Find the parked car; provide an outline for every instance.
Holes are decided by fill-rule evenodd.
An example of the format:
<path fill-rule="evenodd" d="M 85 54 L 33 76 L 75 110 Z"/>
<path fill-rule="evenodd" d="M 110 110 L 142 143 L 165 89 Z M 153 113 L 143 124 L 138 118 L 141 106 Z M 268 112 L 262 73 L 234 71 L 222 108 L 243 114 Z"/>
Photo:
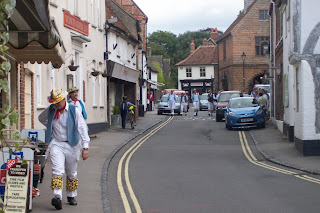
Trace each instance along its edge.
<path fill-rule="evenodd" d="M 208 93 L 204 93 L 201 95 L 200 106 L 200 111 L 203 110 L 208 110 Z"/>
<path fill-rule="evenodd" d="M 229 101 L 231 98 L 240 97 L 241 93 L 240 91 L 223 91 L 225 92 L 221 92 L 220 96 L 219 96 L 217 105 L 216 106 L 216 122 L 221 122 L 224 117 L 225 109 L 229 102 Z"/>
<path fill-rule="evenodd" d="M 164 113 L 169 113 L 172 111 L 169 108 L 168 98 L 168 94 L 162 96 L 158 105 L 158 115 L 160 115 Z M 181 95 L 176 95 L 177 97 L 177 99 L 175 104 L 174 113 L 176 113 L 180 114 L 180 99 Z"/>
<path fill-rule="evenodd" d="M 257 100 L 256 100 L 252 97 L 240 97 L 238 98 L 234 98 L 230 99 L 229 103 L 226 110 L 225 117 L 226 128 L 230 130 L 234 127 L 252 126 L 256 126 L 260 128 L 264 128 L 265 126 L 265 121 L 266 111 L 263 105 L 259 107 Z"/>

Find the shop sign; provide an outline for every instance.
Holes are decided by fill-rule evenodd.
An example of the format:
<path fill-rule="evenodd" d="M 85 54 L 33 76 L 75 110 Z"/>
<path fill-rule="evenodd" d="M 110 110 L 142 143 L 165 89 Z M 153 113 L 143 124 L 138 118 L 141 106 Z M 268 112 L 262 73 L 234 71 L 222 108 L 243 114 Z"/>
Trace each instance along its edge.
<path fill-rule="evenodd" d="M 75 16 L 72 15 L 66 11 L 64 11 L 64 26 L 71 29 L 76 31 L 84 35 L 88 36 L 89 34 L 89 24 L 87 22 L 83 21 L 79 18 Z"/>
<path fill-rule="evenodd" d="M 8 171 L 7 169 L 6 183 L 6 187 L 4 201 L 4 211 L 7 213 L 26 212 L 27 208 L 28 195 L 29 171 L 29 161 L 22 162 L 14 159 L 10 159 L 7 163 Z"/>

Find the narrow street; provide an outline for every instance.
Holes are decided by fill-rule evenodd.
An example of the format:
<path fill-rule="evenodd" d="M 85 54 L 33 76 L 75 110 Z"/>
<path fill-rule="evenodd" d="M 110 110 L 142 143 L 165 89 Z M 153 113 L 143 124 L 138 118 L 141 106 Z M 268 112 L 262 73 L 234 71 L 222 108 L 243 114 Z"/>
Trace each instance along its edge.
<path fill-rule="evenodd" d="M 320 207 L 318 200 L 320 195 L 320 188 L 319 181 L 298 171 L 291 170 L 265 161 L 254 145 L 248 131 L 226 130 L 224 122 L 216 123 L 214 117 L 208 117 L 207 111 L 199 112 L 199 117 L 193 117 L 190 111 L 187 116 L 179 116 L 169 117 L 161 126 L 141 137 L 129 143 L 115 155 L 111 162 L 108 174 L 108 193 L 110 204 L 111 212 L 115 213 L 132 212 L 169 212 L 173 213 L 226 212 L 317 212 Z"/>

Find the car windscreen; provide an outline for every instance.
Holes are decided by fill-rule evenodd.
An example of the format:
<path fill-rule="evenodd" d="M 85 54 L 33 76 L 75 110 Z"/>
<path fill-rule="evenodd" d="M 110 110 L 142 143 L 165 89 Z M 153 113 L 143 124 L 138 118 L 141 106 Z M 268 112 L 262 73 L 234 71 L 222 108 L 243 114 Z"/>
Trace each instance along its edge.
<path fill-rule="evenodd" d="M 168 95 L 165 95 L 161 97 L 161 102 L 168 102 Z M 180 99 L 181 95 L 179 94 L 175 94 L 176 98 L 176 102 L 180 102 Z"/>
<path fill-rule="evenodd" d="M 208 100 L 208 94 L 206 93 L 201 95 L 201 100 Z"/>
<path fill-rule="evenodd" d="M 251 98 L 245 98 L 241 99 L 234 99 L 230 100 L 229 107 L 230 108 L 242 108 L 253 107 L 257 107 L 258 105 L 257 101 L 255 99 Z"/>
<path fill-rule="evenodd" d="M 240 97 L 240 93 L 221 93 L 219 97 L 219 101 L 224 102 L 228 102 L 231 98 Z"/>

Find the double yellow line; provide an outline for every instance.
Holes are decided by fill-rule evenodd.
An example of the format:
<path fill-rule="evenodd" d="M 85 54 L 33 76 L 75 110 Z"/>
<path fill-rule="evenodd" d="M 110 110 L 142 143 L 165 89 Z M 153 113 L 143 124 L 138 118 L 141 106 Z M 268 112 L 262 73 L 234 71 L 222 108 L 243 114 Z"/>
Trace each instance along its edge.
<path fill-rule="evenodd" d="M 173 117 L 174 116 L 172 116 L 163 123 L 154 129 L 146 135 L 140 139 L 131 147 L 127 150 L 121 158 L 118 165 L 117 174 L 117 181 L 118 189 L 120 193 L 123 204 L 125 211 L 125 213 L 132 213 L 131 209 L 127 196 L 125 192 L 123 183 L 122 179 L 122 175 L 123 163 L 125 159 L 124 168 L 124 181 L 134 206 L 136 212 L 138 213 L 142 213 L 142 211 L 138 201 L 135 195 L 130 182 L 129 173 L 129 166 L 130 160 L 132 156 L 141 145 L 159 130 L 172 121 Z"/>
<path fill-rule="evenodd" d="M 297 174 L 296 172 L 288 171 L 290 170 L 283 169 L 263 163 L 257 160 L 255 156 L 253 154 L 250 147 L 245 134 L 243 131 L 240 131 L 238 132 L 241 144 L 242 149 L 245 156 L 251 163 L 264 168 L 274 171 L 284 174 L 291 175 L 298 178 L 311 182 L 315 183 L 320 184 L 320 180 L 306 175 Z"/>

